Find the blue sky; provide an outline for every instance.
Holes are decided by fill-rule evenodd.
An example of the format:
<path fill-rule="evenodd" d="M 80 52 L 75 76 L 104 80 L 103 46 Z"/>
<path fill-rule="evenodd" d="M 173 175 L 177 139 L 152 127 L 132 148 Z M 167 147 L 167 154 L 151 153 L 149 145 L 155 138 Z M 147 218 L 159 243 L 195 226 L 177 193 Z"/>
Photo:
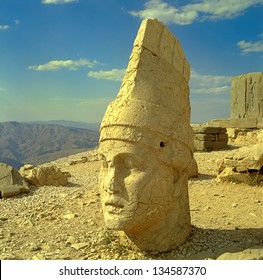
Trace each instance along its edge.
<path fill-rule="evenodd" d="M 230 77 L 246 73 L 263 71 L 263 0 L 194 0 L 190 1 L 180 0 L 75 0 L 0 0 L 0 122 L 13 120 L 20 121 L 47 120 L 62 119 L 89 122 L 100 122 L 108 104 L 117 95 L 140 23 L 145 18 L 156 18 L 165 23 L 180 41 L 191 67 L 190 96 L 192 112 L 192 123 L 203 122 L 216 118 L 226 118 L 230 116 Z"/>

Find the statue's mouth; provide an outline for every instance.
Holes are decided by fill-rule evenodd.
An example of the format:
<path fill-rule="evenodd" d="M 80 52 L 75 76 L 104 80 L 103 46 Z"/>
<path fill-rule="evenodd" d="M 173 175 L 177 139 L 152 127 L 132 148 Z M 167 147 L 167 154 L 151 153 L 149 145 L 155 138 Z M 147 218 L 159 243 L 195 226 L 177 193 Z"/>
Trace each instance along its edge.
<path fill-rule="evenodd" d="M 113 214 L 120 214 L 122 210 L 124 207 L 124 206 L 114 202 L 106 202 L 105 205 L 105 207 L 108 213 Z"/>
<path fill-rule="evenodd" d="M 110 206 L 118 208 L 123 208 L 124 206 L 114 202 L 107 202 L 106 201 L 105 206 Z"/>

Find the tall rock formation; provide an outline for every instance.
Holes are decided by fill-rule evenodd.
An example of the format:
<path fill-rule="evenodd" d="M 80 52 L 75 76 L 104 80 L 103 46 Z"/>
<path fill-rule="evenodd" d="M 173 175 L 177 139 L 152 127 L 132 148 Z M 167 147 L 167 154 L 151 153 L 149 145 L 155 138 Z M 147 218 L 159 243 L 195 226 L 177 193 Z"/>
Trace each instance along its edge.
<path fill-rule="evenodd" d="M 238 76 L 232 78 L 231 89 L 231 119 L 240 118 L 263 118 L 263 72 L 256 72 L 254 73 L 250 73 Z"/>
<path fill-rule="evenodd" d="M 103 159 L 103 164 L 100 175 L 100 190 L 106 226 L 111 229 L 123 231 L 128 239 L 140 249 L 147 251 L 155 250 L 160 251 L 170 250 L 186 241 L 191 231 L 188 191 L 188 177 L 197 171 L 196 163 L 193 157 L 193 137 L 190 125 L 190 107 L 188 82 L 190 78 L 190 67 L 178 39 L 160 22 L 156 20 L 143 20 L 135 40 L 128 67 L 117 97 L 108 107 L 101 125 L 100 138 L 100 153 Z"/>

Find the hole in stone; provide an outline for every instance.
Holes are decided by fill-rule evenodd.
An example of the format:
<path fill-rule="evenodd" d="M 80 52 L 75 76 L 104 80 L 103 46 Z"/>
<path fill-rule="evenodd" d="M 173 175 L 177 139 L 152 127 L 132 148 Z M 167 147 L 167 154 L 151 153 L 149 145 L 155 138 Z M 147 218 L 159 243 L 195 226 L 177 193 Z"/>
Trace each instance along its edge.
<path fill-rule="evenodd" d="M 165 147 L 165 142 L 161 141 L 160 144 L 161 149 L 162 148 Z"/>

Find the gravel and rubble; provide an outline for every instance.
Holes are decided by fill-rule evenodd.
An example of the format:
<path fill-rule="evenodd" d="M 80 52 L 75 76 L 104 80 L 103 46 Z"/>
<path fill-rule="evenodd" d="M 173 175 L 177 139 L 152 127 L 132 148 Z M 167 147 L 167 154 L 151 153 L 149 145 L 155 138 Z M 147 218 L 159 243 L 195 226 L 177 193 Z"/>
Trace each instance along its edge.
<path fill-rule="evenodd" d="M 71 174 L 68 186 L 44 186 L 38 187 L 30 186 L 30 192 L 17 197 L 6 198 L 0 199 L 0 259 L 47 260 L 63 259 L 67 260 L 122 259 L 216 259 L 220 256 L 228 258 L 241 258 L 244 250 L 244 258 L 257 259 L 263 259 L 263 186 L 250 186 L 245 184 L 225 183 L 217 183 L 216 178 L 218 165 L 217 160 L 225 155 L 229 150 L 205 152 L 196 152 L 195 157 L 197 161 L 200 174 L 198 178 L 194 178 L 189 181 L 189 192 L 192 226 L 192 234 L 187 242 L 173 251 L 163 253 L 153 252 L 149 253 L 140 252 L 133 248 L 123 246 L 119 241 L 118 233 L 107 230 L 104 226 L 102 210 L 100 204 L 100 195 L 98 187 L 98 180 L 101 163 L 96 154 L 96 150 L 65 157 L 47 164 L 52 164 Z M 252 253 L 256 251 L 256 258 Z"/>

